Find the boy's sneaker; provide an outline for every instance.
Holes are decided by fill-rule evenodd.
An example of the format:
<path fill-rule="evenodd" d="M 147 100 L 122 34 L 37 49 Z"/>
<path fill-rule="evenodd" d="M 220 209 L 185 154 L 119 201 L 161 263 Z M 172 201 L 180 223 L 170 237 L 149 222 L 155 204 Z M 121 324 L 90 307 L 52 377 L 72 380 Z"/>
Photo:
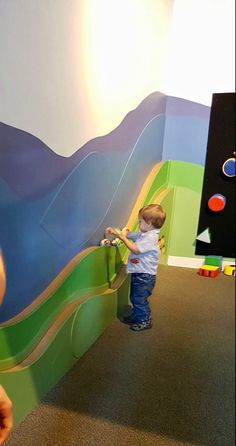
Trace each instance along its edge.
<path fill-rule="evenodd" d="M 138 323 L 132 324 L 131 323 L 130 329 L 134 331 L 141 331 L 152 328 L 152 323 L 151 318 L 150 320 Z"/>

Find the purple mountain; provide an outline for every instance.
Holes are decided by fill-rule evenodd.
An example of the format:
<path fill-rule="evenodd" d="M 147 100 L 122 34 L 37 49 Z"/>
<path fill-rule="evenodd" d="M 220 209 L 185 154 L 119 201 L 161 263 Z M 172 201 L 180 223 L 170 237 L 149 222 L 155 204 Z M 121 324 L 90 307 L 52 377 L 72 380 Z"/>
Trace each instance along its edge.
<path fill-rule="evenodd" d="M 156 116 L 165 113 L 166 103 L 166 95 L 156 92 L 151 94 L 140 103 L 138 107 L 127 114 L 118 127 L 105 136 L 95 138 L 89 141 L 68 158 L 59 155 L 55 153 L 46 145 L 41 140 L 26 132 L 0 122 L 0 175 L 14 193 L 22 198 L 29 198 L 35 196 L 41 196 L 66 177 L 71 170 L 83 159 L 91 152 L 130 152 L 134 146 L 138 138 L 147 124 Z"/>

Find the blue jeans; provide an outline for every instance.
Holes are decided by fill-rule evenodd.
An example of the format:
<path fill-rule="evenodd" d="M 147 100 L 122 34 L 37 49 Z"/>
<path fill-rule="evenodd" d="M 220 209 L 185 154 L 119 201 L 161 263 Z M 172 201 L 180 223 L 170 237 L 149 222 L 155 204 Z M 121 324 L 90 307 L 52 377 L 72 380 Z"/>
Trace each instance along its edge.
<path fill-rule="evenodd" d="M 150 319 L 151 312 L 148 300 L 149 297 L 152 293 L 156 280 L 156 276 L 151 274 L 143 273 L 131 273 L 131 280 L 130 299 L 133 309 L 131 316 L 132 320 L 136 323 L 147 321 Z"/>

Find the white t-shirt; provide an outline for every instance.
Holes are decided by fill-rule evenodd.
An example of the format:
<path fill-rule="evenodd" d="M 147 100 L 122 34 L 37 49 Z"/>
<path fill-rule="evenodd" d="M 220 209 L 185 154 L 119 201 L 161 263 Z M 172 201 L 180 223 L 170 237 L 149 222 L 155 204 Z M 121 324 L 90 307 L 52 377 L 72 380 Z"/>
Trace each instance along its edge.
<path fill-rule="evenodd" d="M 154 229 L 146 232 L 131 233 L 133 232 L 128 233 L 127 238 L 128 238 L 135 242 L 136 247 L 141 252 L 138 254 L 130 253 L 126 269 L 127 273 L 145 273 L 153 275 L 156 275 L 158 263 L 159 255 L 159 251 L 158 242 L 160 230 L 158 229 Z"/>

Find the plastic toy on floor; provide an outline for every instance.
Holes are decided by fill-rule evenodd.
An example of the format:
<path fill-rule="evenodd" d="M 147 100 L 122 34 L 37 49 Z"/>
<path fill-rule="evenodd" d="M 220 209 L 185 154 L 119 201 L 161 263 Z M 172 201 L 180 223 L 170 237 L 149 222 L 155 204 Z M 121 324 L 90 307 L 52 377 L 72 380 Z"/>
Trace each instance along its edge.
<path fill-rule="evenodd" d="M 206 257 L 205 255 L 205 260 L 204 265 L 213 266 L 219 268 L 219 271 L 222 271 L 223 267 L 223 257 L 221 256 L 207 255 Z"/>
<path fill-rule="evenodd" d="M 203 265 L 199 268 L 198 273 L 198 274 L 205 277 L 209 277 L 214 278 L 218 275 L 220 271 L 219 267 L 210 265 Z"/>
<path fill-rule="evenodd" d="M 222 262 L 223 260 L 222 256 L 215 256 L 209 255 L 205 257 L 205 261 L 203 265 L 199 268 L 198 273 L 198 274 L 202 276 L 207 277 L 215 278 L 222 270 Z"/>
<path fill-rule="evenodd" d="M 231 264 L 233 265 L 227 265 L 225 266 L 223 271 L 225 275 L 231 276 L 235 276 L 236 275 L 235 272 L 235 264 Z"/>

